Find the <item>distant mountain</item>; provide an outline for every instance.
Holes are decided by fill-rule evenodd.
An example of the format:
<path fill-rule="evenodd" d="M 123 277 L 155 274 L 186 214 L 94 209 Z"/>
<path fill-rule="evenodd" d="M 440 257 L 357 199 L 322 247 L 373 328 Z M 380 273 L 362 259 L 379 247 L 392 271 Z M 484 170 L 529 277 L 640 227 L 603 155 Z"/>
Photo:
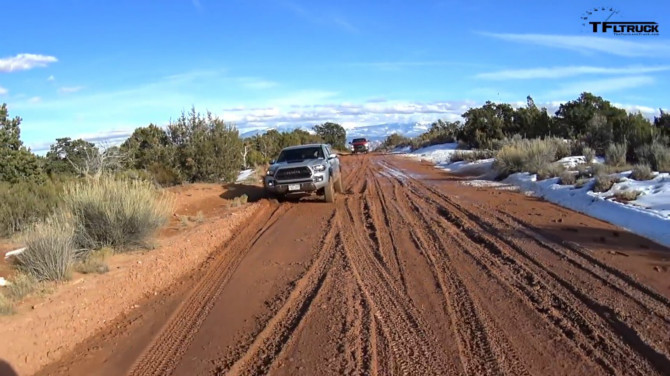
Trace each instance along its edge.
<path fill-rule="evenodd" d="M 428 130 L 431 124 L 426 123 L 422 123 L 415 122 L 411 123 L 388 123 L 372 125 L 350 126 L 346 128 L 347 134 L 347 142 L 354 138 L 363 137 L 373 140 L 382 141 L 388 136 L 394 133 L 400 134 L 409 137 L 414 137 Z M 289 132 L 295 129 L 301 129 L 307 131 L 313 132 L 310 127 L 302 126 L 283 125 L 276 127 L 248 128 L 240 129 L 242 138 L 251 137 L 258 134 L 261 134 L 271 129 L 275 129 L 281 132 L 284 131 Z"/>

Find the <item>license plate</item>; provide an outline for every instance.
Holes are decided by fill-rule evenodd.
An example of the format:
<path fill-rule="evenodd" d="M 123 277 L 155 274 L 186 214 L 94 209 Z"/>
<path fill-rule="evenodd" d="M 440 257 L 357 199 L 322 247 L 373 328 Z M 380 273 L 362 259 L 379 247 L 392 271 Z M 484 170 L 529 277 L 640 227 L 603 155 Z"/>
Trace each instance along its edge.
<path fill-rule="evenodd" d="M 300 185 L 298 184 L 294 184 L 292 185 L 288 185 L 288 190 L 291 191 L 296 191 L 300 190 Z"/>

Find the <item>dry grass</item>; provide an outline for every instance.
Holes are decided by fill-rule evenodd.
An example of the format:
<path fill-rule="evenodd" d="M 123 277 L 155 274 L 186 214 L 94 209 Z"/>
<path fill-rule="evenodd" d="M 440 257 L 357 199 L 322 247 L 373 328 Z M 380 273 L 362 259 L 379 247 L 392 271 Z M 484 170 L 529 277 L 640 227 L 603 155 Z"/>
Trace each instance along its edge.
<path fill-rule="evenodd" d="M 652 180 L 655 176 L 650 166 L 646 165 L 636 165 L 633 169 L 630 178 L 639 181 Z"/>
<path fill-rule="evenodd" d="M 611 166 L 622 166 L 626 164 L 626 158 L 627 148 L 626 144 L 611 144 L 607 149 L 605 153 L 605 163 Z"/>
<path fill-rule="evenodd" d="M 117 180 L 111 177 L 104 177 L 97 181 L 88 181 L 68 185 L 65 190 L 65 204 L 75 219 L 76 227 L 76 240 L 79 247 L 89 249 L 97 249 L 108 246 L 121 250 L 146 245 L 149 237 L 167 222 L 174 206 L 173 199 L 169 196 L 158 192 L 151 183 L 140 180 L 131 181 L 125 180 Z"/>
<path fill-rule="evenodd" d="M 103 274 L 109 271 L 109 267 L 106 261 L 113 253 L 113 250 L 110 248 L 103 248 L 103 249 L 89 253 L 85 259 L 75 264 L 75 270 L 80 273 L 85 274 Z"/>
<path fill-rule="evenodd" d="M 34 277 L 39 281 L 48 280 L 64 280 L 70 278 L 70 270 L 75 258 L 75 248 L 74 237 L 75 231 L 72 218 L 60 212 L 33 226 L 24 236 L 27 249 L 16 257 L 16 265 L 19 270 Z"/>
<path fill-rule="evenodd" d="M 595 179 L 595 184 L 593 188 L 594 193 L 595 192 L 606 192 L 610 190 L 616 181 L 616 178 L 610 175 L 598 175 Z"/>
<path fill-rule="evenodd" d="M 204 213 L 202 211 L 198 211 L 197 216 L 196 214 L 195 221 L 198 223 L 203 223 L 205 220 L 206 219 Z"/>
<path fill-rule="evenodd" d="M 524 139 L 507 141 L 497 154 L 494 166 L 500 178 L 503 178 L 511 174 L 519 172 L 527 172 L 536 174 L 542 171 L 556 171 L 549 165 L 558 159 L 559 154 L 569 153 L 570 145 L 556 139 L 534 139 L 530 140 Z"/>
<path fill-rule="evenodd" d="M 619 201 L 625 201 L 623 202 L 633 201 L 637 199 L 641 194 L 641 192 L 637 191 L 625 190 L 627 191 L 619 191 L 615 193 L 613 197 Z"/>
<path fill-rule="evenodd" d="M 23 273 L 19 273 L 9 282 L 11 282 L 6 288 L 8 298 L 14 301 L 18 301 L 22 299 L 26 296 L 32 293 L 37 289 L 38 285 L 38 281 L 31 275 Z"/>
<path fill-rule="evenodd" d="M 245 194 L 242 195 L 237 197 L 235 197 L 230 203 L 230 207 L 234 207 L 233 208 L 241 206 L 247 203 L 248 201 L 248 196 Z"/>
<path fill-rule="evenodd" d="M 563 185 L 575 185 L 577 181 L 577 177 L 576 174 L 570 171 L 564 171 L 559 175 L 560 177 L 560 184 Z"/>
<path fill-rule="evenodd" d="M 4 295 L 5 294 L 0 293 L 0 316 L 2 316 L 11 315 L 15 313 L 14 305 L 12 301 Z"/>

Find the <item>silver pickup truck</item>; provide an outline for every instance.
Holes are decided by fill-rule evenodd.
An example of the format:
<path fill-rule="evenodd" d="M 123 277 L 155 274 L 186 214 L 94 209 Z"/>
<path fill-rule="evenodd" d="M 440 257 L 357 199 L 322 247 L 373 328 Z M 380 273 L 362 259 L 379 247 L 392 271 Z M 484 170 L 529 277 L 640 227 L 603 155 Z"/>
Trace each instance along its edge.
<path fill-rule="evenodd" d="M 264 179 L 265 190 L 271 195 L 282 199 L 286 194 L 301 193 L 315 193 L 319 195 L 324 195 L 325 202 L 334 202 L 335 193 L 343 193 L 342 178 L 339 157 L 332 152 L 329 145 L 323 144 L 310 144 L 285 148 L 280 153 L 276 161 L 272 161 Z"/>

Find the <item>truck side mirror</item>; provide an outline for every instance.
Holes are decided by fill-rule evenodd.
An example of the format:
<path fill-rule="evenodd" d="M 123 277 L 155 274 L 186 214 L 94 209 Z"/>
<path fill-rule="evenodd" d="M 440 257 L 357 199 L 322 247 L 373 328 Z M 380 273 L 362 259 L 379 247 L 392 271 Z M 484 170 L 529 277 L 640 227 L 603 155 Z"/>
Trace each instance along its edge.
<path fill-rule="evenodd" d="M 272 159 L 272 161 L 271 159 L 269 163 L 272 165 L 276 163 L 276 160 Z"/>
<path fill-rule="evenodd" d="M 333 159 L 337 157 L 337 154 L 333 153 L 331 153 L 328 157 L 329 161 L 331 159 Z"/>

